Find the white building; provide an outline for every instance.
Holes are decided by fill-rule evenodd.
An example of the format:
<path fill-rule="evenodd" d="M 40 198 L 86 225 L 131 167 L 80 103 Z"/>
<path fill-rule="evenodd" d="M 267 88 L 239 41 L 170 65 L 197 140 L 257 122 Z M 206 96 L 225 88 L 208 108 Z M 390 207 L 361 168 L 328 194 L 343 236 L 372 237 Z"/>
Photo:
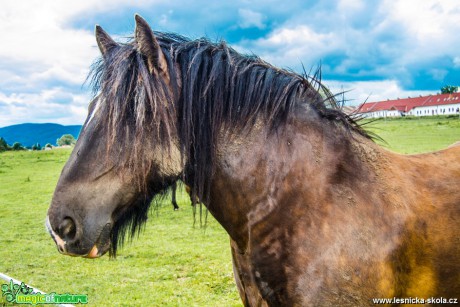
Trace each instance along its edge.
<path fill-rule="evenodd" d="M 460 93 L 455 93 L 451 94 L 443 94 L 400 99 L 366 103 L 361 106 L 359 113 L 366 117 L 374 118 L 383 117 L 396 117 L 409 115 L 410 116 L 424 116 L 445 115 L 460 114 Z"/>

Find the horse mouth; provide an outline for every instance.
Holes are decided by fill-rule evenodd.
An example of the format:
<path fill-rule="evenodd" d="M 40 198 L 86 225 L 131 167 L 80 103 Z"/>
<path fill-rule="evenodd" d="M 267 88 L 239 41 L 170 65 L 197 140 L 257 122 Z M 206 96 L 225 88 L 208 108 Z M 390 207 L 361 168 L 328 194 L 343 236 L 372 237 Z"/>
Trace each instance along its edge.
<path fill-rule="evenodd" d="M 74 247 L 73 248 L 72 243 L 69 243 L 64 240 L 57 234 L 53 230 L 51 226 L 49 221 L 49 217 L 47 217 L 46 222 L 46 227 L 48 232 L 54 241 L 56 245 L 58 250 L 61 254 L 66 255 L 77 257 L 91 258 L 97 258 L 102 256 L 109 251 L 111 245 L 110 240 L 112 227 L 112 223 L 107 223 L 101 230 L 98 238 L 92 247 L 89 252 L 83 253 L 79 253 L 74 250 L 78 249 Z"/>
<path fill-rule="evenodd" d="M 109 251 L 110 247 L 110 240 L 112 225 L 109 223 L 107 223 L 102 230 L 96 242 L 88 254 L 83 256 L 83 257 L 88 258 L 97 258 L 102 256 Z"/>

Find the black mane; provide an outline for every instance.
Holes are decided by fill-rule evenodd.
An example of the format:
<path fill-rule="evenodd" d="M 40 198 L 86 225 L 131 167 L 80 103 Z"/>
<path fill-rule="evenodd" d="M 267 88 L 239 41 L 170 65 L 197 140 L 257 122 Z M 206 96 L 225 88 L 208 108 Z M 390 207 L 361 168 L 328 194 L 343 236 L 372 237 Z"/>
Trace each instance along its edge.
<path fill-rule="evenodd" d="M 152 76 L 149 72 L 145 60 L 138 50 L 134 41 L 122 45 L 106 57 L 96 62 L 92 69 L 93 92 L 101 99 L 102 117 L 107 119 L 105 125 L 110 147 L 116 140 L 124 147 L 117 152 L 121 164 L 131 167 L 138 176 L 140 186 L 148 184 L 148 175 L 152 170 L 148 161 L 142 159 L 146 142 L 153 142 L 168 148 L 171 143 L 171 131 L 177 131 L 185 168 L 184 180 L 192 185 L 192 192 L 205 201 L 208 196 L 208 184 L 213 174 L 218 132 L 240 133 L 250 130 L 256 120 L 262 119 L 272 131 L 283 125 L 299 104 L 308 105 L 321 117 L 342 124 L 347 130 L 370 137 L 352 118 L 341 111 L 335 97 L 321 83 L 319 70 L 314 76 L 300 75 L 290 71 L 277 68 L 252 55 L 241 55 L 224 42 L 212 43 L 205 39 L 192 40 L 173 34 L 154 32 L 168 63 L 170 82 Z M 126 227 L 131 228 L 132 236 L 146 219 L 147 210 L 134 210 L 120 221 L 121 238 L 117 230 L 113 235 L 112 241 L 118 242 L 122 243 Z M 146 197 L 146 202 L 150 202 L 151 197 Z"/>

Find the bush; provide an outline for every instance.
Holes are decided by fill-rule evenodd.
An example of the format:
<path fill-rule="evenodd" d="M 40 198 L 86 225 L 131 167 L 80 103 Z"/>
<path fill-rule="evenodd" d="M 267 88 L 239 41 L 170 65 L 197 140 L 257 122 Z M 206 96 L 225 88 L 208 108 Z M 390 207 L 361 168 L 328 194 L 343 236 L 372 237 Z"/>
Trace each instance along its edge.
<path fill-rule="evenodd" d="M 21 150 L 25 150 L 25 148 L 20 144 L 22 143 L 16 142 L 15 142 L 12 147 L 12 150 L 17 151 Z"/>
<path fill-rule="evenodd" d="M 9 147 L 6 141 L 3 137 L 0 137 L 0 152 L 6 151 L 9 150 Z"/>
<path fill-rule="evenodd" d="M 58 146 L 69 145 L 74 145 L 76 142 L 75 138 L 71 135 L 70 134 L 66 134 L 62 136 L 58 139 L 57 140 L 56 142 Z"/>

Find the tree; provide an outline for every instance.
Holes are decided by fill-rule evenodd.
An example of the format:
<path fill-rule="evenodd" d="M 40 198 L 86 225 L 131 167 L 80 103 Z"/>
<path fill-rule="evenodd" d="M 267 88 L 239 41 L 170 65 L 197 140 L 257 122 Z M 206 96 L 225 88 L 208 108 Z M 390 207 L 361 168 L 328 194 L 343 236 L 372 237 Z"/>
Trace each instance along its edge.
<path fill-rule="evenodd" d="M 3 137 L 0 137 L 0 152 L 6 151 L 9 150 L 9 147 L 6 141 Z"/>
<path fill-rule="evenodd" d="M 72 145 L 76 143 L 76 142 L 75 138 L 71 135 L 70 134 L 66 134 L 62 136 L 60 137 L 62 138 L 57 139 L 57 145 L 59 146 L 68 145 Z"/>
<path fill-rule="evenodd" d="M 41 150 L 41 145 L 38 143 L 37 143 L 32 146 L 32 150 Z"/>
<path fill-rule="evenodd" d="M 17 142 L 15 142 L 12 147 L 12 150 L 17 151 L 26 149 L 22 146 L 22 144 L 18 142 Z"/>
<path fill-rule="evenodd" d="M 450 94 L 458 92 L 458 88 L 459 88 L 458 86 L 446 85 L 441 88 L 441 94 Z"/>
<path fill-rule="evenodd" d="M 49 143 L 48 142 L 45 146 L 45 148 L 52 148 L 53 146 Z"/>

